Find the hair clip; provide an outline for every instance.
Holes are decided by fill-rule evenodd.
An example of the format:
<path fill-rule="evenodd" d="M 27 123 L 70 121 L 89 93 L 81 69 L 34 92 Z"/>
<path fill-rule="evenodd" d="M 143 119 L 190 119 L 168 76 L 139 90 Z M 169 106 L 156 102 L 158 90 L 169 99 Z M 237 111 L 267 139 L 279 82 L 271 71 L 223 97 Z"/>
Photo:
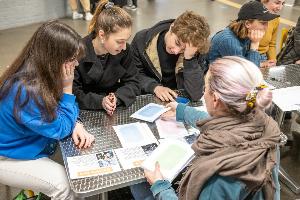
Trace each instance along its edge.
<path fill-rule="evenodd" d="M 246 99 L 247 105 L 249 108 L 253 108 L 255 106 L 256 98 L 258 91 L 262 90 L 263 89 L 268 87 L 268 86 L 264 84 L 260 84 L 260 85 L 251 90 L 247 95 L 245 101 Z"/>
<path fill-rule="evenodd" d="M 256 88 L 257 90 L 261 90 L 268 87 L 268 86 L 264 84 L 261 84 L 257 87 Z"/>
<path fill-rule="evenodd" d="M 113 2 L 108 1 L 105 5 L 105 9 L 108 9 L 113 8 L 114 4 Z"/>

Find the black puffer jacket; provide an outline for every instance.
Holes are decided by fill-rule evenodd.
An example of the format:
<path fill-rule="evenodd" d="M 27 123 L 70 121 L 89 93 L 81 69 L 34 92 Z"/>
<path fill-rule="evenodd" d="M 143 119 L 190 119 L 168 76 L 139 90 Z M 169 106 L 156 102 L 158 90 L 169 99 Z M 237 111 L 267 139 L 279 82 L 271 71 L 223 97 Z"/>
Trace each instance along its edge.
<path fill-rule="evenodd" d="M 289 34 L 284 47 L 282 48 L 280 52 L 277 56 L 277 65 L 282 65 L 293 64 L 298 60 L 300 60 L 300 15 L 299 17 L 296 25 L 297 26 L 293 28 Z"/>
<path fill-rule="evenodd" d="M 154 88 L 159 85 L 162 85 L 162 76 L 159 72 L 161 68 L 159 62 L 155 64 L 151 61 L 150 56 L 146 51 L 149 47 L 150 43 L 153 42 L 155 36 L 163 31 L 169 30 L 170 26 L 174 22 L 174 18 L 173 19 L 161 21 L 152 27 L 147 29 L 142 30 L 137 33 L 136 34 L 131 44 L 133 51 L 133 59 L 138 70 L 142 93 L 154 93 Z M 183 68 L 179 70 L 176 74 L 177 89 L 184 89 L 193 101 L 197 100 L 201 98 L 203 94 L 204 78 L 204 74 L 207 70 L 206 55 L 198 54 L 193 58 L 189 60 L 183 59 Z M 176 66 L 174 66 L 174 70 L 176 71 Z"/>

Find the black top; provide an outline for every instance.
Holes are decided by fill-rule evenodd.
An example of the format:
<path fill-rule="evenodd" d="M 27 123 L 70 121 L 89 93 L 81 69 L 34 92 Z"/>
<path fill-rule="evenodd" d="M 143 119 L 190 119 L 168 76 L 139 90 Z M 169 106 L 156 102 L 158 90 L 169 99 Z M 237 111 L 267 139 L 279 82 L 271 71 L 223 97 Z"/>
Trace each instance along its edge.
<path fill-rule="evenodd" d="M 96 55 L 92 42 L 93 37 L 92 33 L 84 38 L 84 41 L 86 45 L 86 56 L 80 61 L 79 65 L 75 70 L 73 86 L 73 91 L 80 108 L 81 109 L 93 110 L 102 109 L 102 99 L 111 92 L 114 92 L 118 100 L 118 104 L 122 104 L 128 106 L 132 104 L 140 93 L 139 82 L 137 78 L 137 71 L 132 59 L 130 46 L 127 44 L 126 50 L 121 51 L 119 54 L 115 55 L 107 54 L 103 56 Z"/>
<path fill-rule="evenodd" d="M 172 89 L 176 89 L 177 87 L 176 79 L 175 74 L 175 68 L 177 60 L 178 60 L 179 54 L 178 55 L 170 54 L 166 51 L 166 46 L 164 38 L 167 31 L 162 31 L 164 32 L 161 32 L 158 38 L 158 40 L 157 49 L 160 63 L 162 75 L 162 82 L 161 80 L 162 85 L 163 85 Z"/>
<path fill-rule="evenodd" d="M 159 73 L 147 55 L 146 50 L 153 38 L 158 34 L 168 31 L 171 25 L 174 21 L 174 19 L 162 21 L 150 28 L 139 31 L 135 36 L 131 44 L 133 50 L 133 54 L 134 62 L 139 72 L 139 77 L 141 86 L 142 93 L 154 93 L 154 88 L 159 85 L 167 86 L 171 73 L 169 73 L 170 67 L 173 66 L 174 70 L 171 87 L 173 88 L 173 80 L 176 80 L 176 89 L 184 89 L 191 99 L 192 100 L 198 100 L 202 97 L 203 93 L 204 79 L 204 74 L 207 70 L 206 54 L 197 54 L 193 58 L 188 60 L 184 59 L 183 64 L 184 68 L 175 75 L 175 70 L 176 64 L 171 63 L 165 64 L 170 61 L 174 63 L 174 59 L 164 58 L 159 49 L 165 48 L 158 44 L 158 51 L 160 63 L 160 69 L 162 72 L 162 77 Z M 167 77 L 163 76 L 167 73 Z"/>

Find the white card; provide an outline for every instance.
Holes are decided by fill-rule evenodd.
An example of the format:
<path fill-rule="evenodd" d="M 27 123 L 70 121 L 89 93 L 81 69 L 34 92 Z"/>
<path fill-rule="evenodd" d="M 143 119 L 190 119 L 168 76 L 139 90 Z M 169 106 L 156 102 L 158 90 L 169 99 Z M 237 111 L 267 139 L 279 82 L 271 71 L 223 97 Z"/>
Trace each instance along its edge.
<path fill-rule="evenodd" d="M 171 108 L 166 108 L 165 106 L 153 103 L 150 103 L 148 104 L 131 115 L 131 117 L 142 120 L 146 121 L 151 122 L 155 121 L 159 116 L 170 109 Z"/>
<path fill-rule="evenodd" d="M 283 111 L 289 111 L 296 110 L 300 110 L 300 86 L 296 86 L 294 87 L 290 87 L 286 88 L 276 89 L 272 91 L 273 95 L 273 102 Z"/>
<path fill-rule="evenodd" d="M 168 120 L 157 119 L 159 120 L 156 120 L 156 126 L 160 136 L 160 138 L 176 138 L 183 137 L 189 134 L 182 122 L 178 122 L 174 119 Z"/>
<path fill-rule="evenodd" d="M 116 154 L 120 162 L 124 170 L 138 167 L 140 167 L 143 161 L 157 148 L 158 144 L 154 143 L 151 144 L 128 148 L 123 148 L 115 149 Z"/>
<path fill-rule="evenodd" d="M 141 146 L 152 143 L 157 143 L 157 141 L 151 130 L 148 126 L 148 124 L 136 122 L 138 123 L 133 123 L 115 126 L 113 126 L 114 129 L 122 145 L 122 147 L 130 147 Z"/>

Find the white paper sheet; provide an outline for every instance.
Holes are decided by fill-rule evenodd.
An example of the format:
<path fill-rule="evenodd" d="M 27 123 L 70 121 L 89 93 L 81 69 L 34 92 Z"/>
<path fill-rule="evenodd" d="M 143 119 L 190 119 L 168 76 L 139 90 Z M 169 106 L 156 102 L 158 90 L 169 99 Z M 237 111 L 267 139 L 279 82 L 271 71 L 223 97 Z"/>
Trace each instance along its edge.
<path fill-rule="evenodd" d="M 116 172 L 121 170 L 115 154 L 114 154 L 113 150 L 110 150 L 106 151 L 100 152 L 96 154 L 83 155 L 81 156 L 67 157 L 67 161 L 69 170 L 69 174 L 71 179 L 75 179 L 94 176 L 111 173 Z"/>
<path fill-rule="evenodd" d="M 289 111 L 296 110 L 300 110 L 300 86 L 294 86 L 296 87 L 292 87 L 277 89 L 273 90 L 273 102 L 283 111 Z"/>
<path fill-rule="evenodd" d="M 149 170 L 154 171 L 156 161 L 158 161 L 160 165 L 160 169 L 162 174 L 164 178 L 172 182 L 173 180 L 178 174 L 189 162 L 194 156 L 194 152 L 188 144 L 184 142 L 180 141 L 176 139 L 164 139 L 163 141 L 142 164 L 142 167 Z"/>
<path fill-rule="evenodd" d="M 159 133 L 160 138 L 176 138 L 183 137 L 189 134 L 182 122 L 178 122 L 174 119 L 175 120 L 165 120 L 159 119 L 157 120 L 156 121 L 156 126 Z"/>
<path fill-rule="evenodd" d="M 138 167 L 140 167 L 143 161 L 157 148 L 158 144 L 154 143 L 147 145 L 129 148 L 123 148 L 115 149 L 115 152 L 120 162 L 124 170 Z"/>
<path fill-rule="evenodd" d="M 142 120 L 146 121 L 151 122 L 155 121 L 159 116 L 170 109 L 171 108 L 167 108 L 162 105 L 157 104 L 153 103 L 150 103 L 148 104 L 131 115 L 131 117 Z"/>
<path fill-rule="evenodd" d="M 280 67 L 273 67 L 269 68 L 269 76 L 270 78 L 275 80 L 276 81 L 283 81 L 281 80 L 285 72 L 285 67 L 283 66 Z"/>
<path fill-rule="evenodd" d="M 123 148 L 128 147 L 142 146 L 148 144 L 153 143 L 157 143 L 157 141 L 155 137 L 146 123 L 142 123 L 136 122 L 138 123 L 133 123 L 115 126 L 113 126 L 114 129 L 121 143 Z"/>

